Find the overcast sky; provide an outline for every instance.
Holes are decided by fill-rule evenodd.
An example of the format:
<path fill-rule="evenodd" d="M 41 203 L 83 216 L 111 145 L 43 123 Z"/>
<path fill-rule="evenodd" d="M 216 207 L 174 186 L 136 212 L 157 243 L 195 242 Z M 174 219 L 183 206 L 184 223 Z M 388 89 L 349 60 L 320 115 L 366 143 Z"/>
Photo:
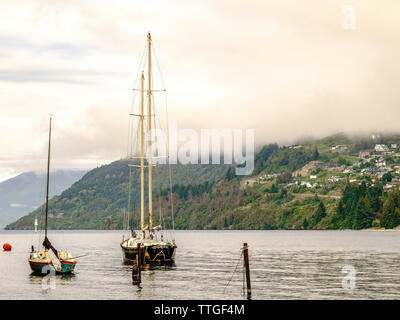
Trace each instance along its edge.
<path fill-rule="evenodd" d="M 45 168 L 48 113 L 54 114 L 53 168 L 91 168 L 123 157 L 126 153 L 128 115 L 131 107 L 132 91 L 146 39 L 146 32 L 151 31 L 168 93 L 169 119 L 178 121 L 180 128 L 254 128 L 257 144 L 277 141 L 286 143 L 302 137 L 318 137 L 340 132 L 399 130 L 400 115 L 400 0 L 310 0 L 302 1 L 234 0 L 128 1 L 0 0 L 0 181 L 25 171 Z M 356 29 L 343 29 L 343 5 L 353 5 L 356 11 Z"/>

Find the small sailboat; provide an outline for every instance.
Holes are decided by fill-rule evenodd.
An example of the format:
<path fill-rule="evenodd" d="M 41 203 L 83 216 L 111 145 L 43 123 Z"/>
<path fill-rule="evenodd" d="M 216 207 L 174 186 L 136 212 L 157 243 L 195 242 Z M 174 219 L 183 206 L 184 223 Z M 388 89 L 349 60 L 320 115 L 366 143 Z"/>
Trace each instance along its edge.
<path fill-rule="evenodd" d="M 130 166 L 140 168 L 140 234 L 136 234 L 133 230 L 130 237 L 124 240 L 120 243 L 123 253 L 123 258 L 124 262 L 130 264 L 139 261 L 145 264 L 150 264 L 162 265 L 174 263 L 176 250 L 177 246 L 174 240 L 170 241 L 164 241 L 163 234 L 158 240 L 154 232 L 162 229 L 161 220 L 159 225 L 153 227 L 152 188 L 152 170 L 153 166 L 151 155 L 151 141 L 147 141 L 147 149 L 149 156 L 145 157 L 145 129 L 149 133 L 152 129 L 152 121 L 154 110 L 152 110 L 152 95 L 153 91 L 158 91 L 152 89 L 152 66 L 151 53 L 152 43 L 151 34 L 147 34 L 147 88 L 145 89 L 144 80 L 145 82 L 145 73 L 141 72 L 140 83 L 140 89 L 136 89 L 140 94 L 140 114 L 133 114 L 139 118 L 140 144 L 140 157 L 134 157 L 140 159 L 140 165 L 129 164 Z M 145 226 L 145 168 L 148 172 L 147 181 L 148 182 L 147 203 L 148 222 Z M 144 98 L 145 91 L 147 94 L 147 115 L 144 111 L 145 97 Z M 141 251 L 141 256 L 138 261 L 137 253 Z M 145 128 L 145 118 L 147 118 L 147 128 Z"/>
<path fill-rule="evenodd" d="M 48 222 L 48 208 L 49 186 L 50 157 L 51 137 L 51 131 L 52 117 L 50 116 L 48 151 L 47 176 L 46 196 L 45 211 L 45 237 L 42 244 L 43 248 L 42 250 L 36 250 L 32 244 L 31 248 L 31 252 L 28 260 L 33 273 L 40 274 L 47 274 L 48 271 L 53 270 L 57 273 L 72 273 L 75 267 L 76 262 L 69 252 L 65 251 L 59 251 L 54 248 L 47 236 Z M 37 221 L 35 218 L 35 232 L 37 229 Z"/>

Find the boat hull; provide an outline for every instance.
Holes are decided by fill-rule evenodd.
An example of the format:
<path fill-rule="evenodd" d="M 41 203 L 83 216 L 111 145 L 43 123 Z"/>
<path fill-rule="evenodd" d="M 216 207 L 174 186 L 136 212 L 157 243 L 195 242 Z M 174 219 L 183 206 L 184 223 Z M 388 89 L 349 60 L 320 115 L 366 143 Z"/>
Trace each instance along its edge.
<path fill-rule="evenodd" d="M 123 256 L 123 262 L 126 264 L 132 264 L 136 263 L 137 257 L 137 253 L 138 255 L 137 249 L 132 249 L 122 248 Z M 142 262 L 144 258 L 144 252 L 142 255 Z"/>
<path fill-rule="evenodd" d="M 33 273 L 38 274 L 44 275 L 48 273 L 49 270 L 55 271 L 55 269 L 52 263 L 42 263 L 29 261 L 30 266 Z"/>
<path fill-rule="evenodd" d="M 58 273 L 66 274 L 68 273 L 72 273 L 74 271 L 76 264 L 76 262 L 71 262 L 65 261 L 61 263 L 62 266 L 62 270 L 59 272 Z"/>
<path fill-rule="evenodd" d="M 156 265 L 170 264 L 174 263 L 175 257 L 175 253 L 176 247 L 172 245 L 170 246 L 160 246 L 156 245 L 154 246 L 150 246 L 146 247 L 146 257 L 145 262 L 149 264 L 158 264 Z"/>
<path fill-rule="evenodd" d="M 154 264 L 158 265 L 169 264 L 173 264 L 175 260 L 175 256 L 176 246 L 172 245 L 150 245 L 142 247 L 142 257 L 141 261 L 144 261 L 145 264 Z M 128 264 L 132 264 L 136 263 L 138 251 L 137 248 L 126 248 L 122 247 L 123 259 L 124 263 Z"/>
<path fill-rule="evenodd" d="M 60 270 L 56 270 L 56 269 L 52 263 L 41 262 L 37 262 L 29 261 L 30 266 L 33 273 L 36 274 L 40 275 L 44 275 L 48 274 L 49 271 L 54 271 L 58 274 L 66 274 L 71 273 L 73 272 L 75 268 L 76 262 L 69 262 L 65 261 L 61 263 L 61 268 Z"/>

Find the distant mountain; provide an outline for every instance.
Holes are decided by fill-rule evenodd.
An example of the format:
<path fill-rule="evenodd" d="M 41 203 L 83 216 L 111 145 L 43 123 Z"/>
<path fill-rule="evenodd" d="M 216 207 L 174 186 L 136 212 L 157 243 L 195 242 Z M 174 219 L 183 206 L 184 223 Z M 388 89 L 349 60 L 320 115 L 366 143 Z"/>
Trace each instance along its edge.
<path fill-rule="evenodd" d="M 0 228 L 2 228 L 11 222 L 16 220 L 42 205 L 45 199 L 46 177 L 46 173 L 26 172 L 0 183 Z M 55 170 L 50 177 L 50 196 L 58 195 L 82 177 L 86 171 L 82 170 Z"/>

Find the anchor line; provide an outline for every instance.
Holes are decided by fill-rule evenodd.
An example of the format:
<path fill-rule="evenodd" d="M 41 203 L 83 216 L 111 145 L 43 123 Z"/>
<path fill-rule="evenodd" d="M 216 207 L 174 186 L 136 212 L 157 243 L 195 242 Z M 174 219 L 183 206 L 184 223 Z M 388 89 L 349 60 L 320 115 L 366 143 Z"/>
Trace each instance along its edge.
<path fill-rule="evenodd" d="M 228 286 L 232 280 L 236 271 L 240 261 L 241 261 L 241 258 L 243 254 L 243 250 L 241 248 L 241 252 L 239 257 L 235 268 L 230 279 L 226 285 L 223 291 L 224 294 L 225 292 L 225 291 Z"/>

